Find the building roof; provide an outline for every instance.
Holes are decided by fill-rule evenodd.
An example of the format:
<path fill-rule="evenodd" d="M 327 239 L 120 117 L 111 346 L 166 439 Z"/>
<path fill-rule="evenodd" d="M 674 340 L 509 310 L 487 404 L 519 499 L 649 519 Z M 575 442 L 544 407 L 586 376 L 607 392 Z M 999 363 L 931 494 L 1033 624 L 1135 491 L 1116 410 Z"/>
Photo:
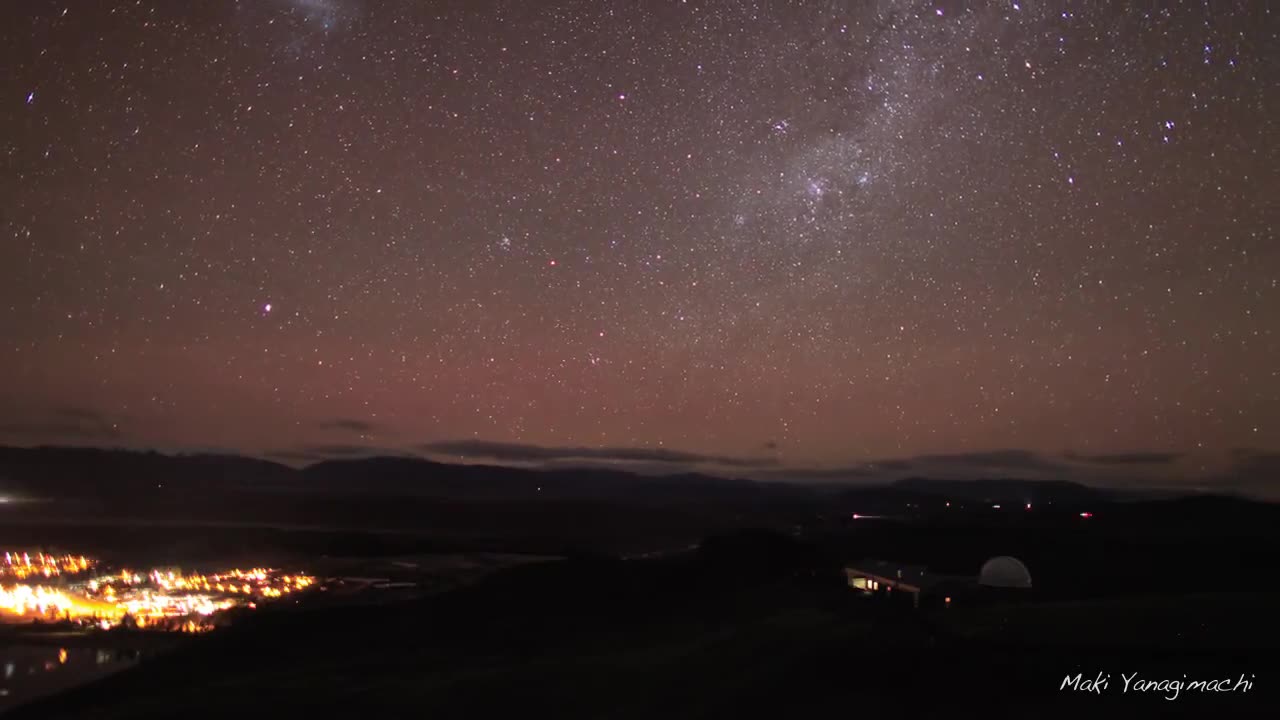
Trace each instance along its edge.
<path fill-rule="evenodd" d="M 870 559 L 847 565 L 845 569 L 846 574 L 872 577 L 890 585 L 900 586 L 913 591 L 940 592 L 961 586 L 973 586 L 976 578 L 972 576 L 962 576 L 932 572 L 926 566 L 909 565 L 887 561 Z"/>
<path fill-rule="evenodd" d="M 917 589 L 924 589 L 946 578 L 946 576 L 936 575 L 929 573 L 926 567 L 901 564 L 878 560 L 867 560 L 846 567 L 846 572 L 870 576 L 895 584 L 909 585 Z"/>

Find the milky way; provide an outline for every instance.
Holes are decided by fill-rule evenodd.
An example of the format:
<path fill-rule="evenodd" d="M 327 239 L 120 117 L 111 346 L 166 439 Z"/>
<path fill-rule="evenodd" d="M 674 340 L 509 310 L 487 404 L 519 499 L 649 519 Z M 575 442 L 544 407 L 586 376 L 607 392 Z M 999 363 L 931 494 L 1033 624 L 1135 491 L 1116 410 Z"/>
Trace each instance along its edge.
<path fill-rule="evenodd" d="M 460 441 L 566 448 L 664 448 L 675 457 L 817 469 L 888 458 L 1010 450 L 1058 458 L 1141 452 L 1231 457 L 1280 449 L 1280 347 L 1273 308 L 1280 307 L 1276 137 L 1277 23 L 1268 3 L 1182 3 L 1170 7 L 1034 2 L 379 2 L 282 0 L 265 2 L 20 4 L 1 28 L 0 193 L 0 396 L 7 408 L 0 443 L 76 442 L 169 448 L 213 447 L 294 457 L 455 447 Z"/>

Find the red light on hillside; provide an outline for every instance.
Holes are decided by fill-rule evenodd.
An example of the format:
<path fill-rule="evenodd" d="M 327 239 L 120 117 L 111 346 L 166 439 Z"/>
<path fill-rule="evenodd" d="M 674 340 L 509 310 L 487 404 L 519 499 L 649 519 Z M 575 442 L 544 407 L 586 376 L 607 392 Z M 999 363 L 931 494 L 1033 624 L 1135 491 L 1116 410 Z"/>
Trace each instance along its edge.
<path fill-rule="evenodd" d="M 1090 518 L 1094 515 L 1090 512 L 1081 512 L 1080 515 L 1081 518 Z"/>

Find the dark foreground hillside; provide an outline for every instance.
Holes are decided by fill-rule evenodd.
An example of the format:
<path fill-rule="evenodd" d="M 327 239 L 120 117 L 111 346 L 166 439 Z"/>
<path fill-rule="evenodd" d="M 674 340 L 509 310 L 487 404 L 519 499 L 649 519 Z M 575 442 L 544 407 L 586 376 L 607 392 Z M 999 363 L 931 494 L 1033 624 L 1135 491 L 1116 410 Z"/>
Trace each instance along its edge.
<path fill-rule="evenodd" d="M 1021 605 L 1002 605 L 919 612 L 854 596 L 844 585 L 833 556 L 771 533 L 748 533 L 709 541 L 696 552 L 645 561 L 583 558 L 514 568 L 447 595 L 377 609 L 341 608 L 267 611 L 129 672 L 16 711 L 20 718 L 327 717 L 346 711 L 374 717 L 609 717 L 614 718 L 841 717 L 888 713 L 900 716 L 966 717 L 977 708 L 987 717 L 1147 716 L 1153 713 L 1220 716 L 1266 713 L 1279 695 L 1272 649 L 1280 645 L 1274 594 L 1229 592 Z M 1120 694 L 1121 673 L 1154 678 L 1257 676 L 1249 693 L 1164 700 L 1156 694 Z M 1112 674 L 1112 687 L 1106 695 L 1059 691 L 1064 676 Z M 1190 641 L 1180 639 L 1182 630 L 1213 617 L 1219 631 Z"/>

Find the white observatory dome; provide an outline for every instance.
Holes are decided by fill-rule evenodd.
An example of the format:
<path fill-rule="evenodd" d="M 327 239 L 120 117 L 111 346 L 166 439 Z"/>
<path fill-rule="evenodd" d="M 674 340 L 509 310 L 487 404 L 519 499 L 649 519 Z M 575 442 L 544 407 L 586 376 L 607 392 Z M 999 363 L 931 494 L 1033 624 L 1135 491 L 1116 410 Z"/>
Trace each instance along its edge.
<path fill-rule="evenodd" d="M 1020 560 L 1009 556 L 999 556 L 990 559 L 984 563 L 979 574 L 978 583 L 983 586 L 1001 588 L 1020 588 L 1029 589 L 1032 585 L 1031 577 L 1027 568 Z"/>

